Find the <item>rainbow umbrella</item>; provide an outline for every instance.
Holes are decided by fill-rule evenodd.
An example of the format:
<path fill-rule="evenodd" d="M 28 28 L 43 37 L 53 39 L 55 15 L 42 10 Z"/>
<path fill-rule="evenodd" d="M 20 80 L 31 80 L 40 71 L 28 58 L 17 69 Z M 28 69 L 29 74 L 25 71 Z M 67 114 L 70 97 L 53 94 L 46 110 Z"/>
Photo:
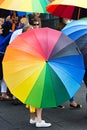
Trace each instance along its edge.
<path fill-rule="evenodd" d="M 47 6 L 46 9 L 48 12 L 56 16 L 57 16 L 70 19 L 78 19 L 82 17 L 86 17 L 87 15 L 87 0 L 81 1 L 83 0 L 55 0 Z"/>
<path fill-rule="evenodd" d="M 5 54 L 3 61 L 3 68 L 4 78 L 12 94 L 14 95 L 25 104 L 28 104 L 35 107 L 42 108 L 55 107 L 63 103 L 71 98 L 77 91 L 80 88 L 84 74 L 85 71 L 84 68 L 83 56 L 78 53 L 76 44 L 69 38 L 61 32 L 53 29 L 47 28 L 39 28 L 37 29 L 33 29 L 21 34 L 15 39 L 13 41 L 7 48 Z"/>
<path fill-rule="evenodd" d="M 43 13 L 47 13 L 46 8 L 46 7 L 49 3 L 49 0 L 18 0 L 20 1 L 16 0 L 0 0 L 0 8 L 11 10 L 19 11 L 26 12 L 36 12 Z"/>
<path fill-rule="evenodd" d="M 86 34 L 87 34 L 87 19 L 86 18 L 84 19 L 73 21 L 66 25 L 62 30 L 62 32 L 72 39 L 72 40 L 76 40 L 82 36 Z"/>

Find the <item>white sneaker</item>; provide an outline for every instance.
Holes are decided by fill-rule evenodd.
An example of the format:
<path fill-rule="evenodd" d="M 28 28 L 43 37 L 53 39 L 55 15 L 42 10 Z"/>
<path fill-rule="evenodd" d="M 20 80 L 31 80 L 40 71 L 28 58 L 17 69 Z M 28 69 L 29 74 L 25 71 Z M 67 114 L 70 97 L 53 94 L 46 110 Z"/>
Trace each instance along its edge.
<path fill-rule="evenodd" d="M 40 122 L 36 122 L 36 127 L 50 127 L 51 125 L 51 123 L 47 123 L 43 120 Z"/>
<path fill-rule="evenodd" d="M 33 120 L 34 119 L 30 119 L 30 124 L 36 124 L 37 120 L 36 118 Z"/>

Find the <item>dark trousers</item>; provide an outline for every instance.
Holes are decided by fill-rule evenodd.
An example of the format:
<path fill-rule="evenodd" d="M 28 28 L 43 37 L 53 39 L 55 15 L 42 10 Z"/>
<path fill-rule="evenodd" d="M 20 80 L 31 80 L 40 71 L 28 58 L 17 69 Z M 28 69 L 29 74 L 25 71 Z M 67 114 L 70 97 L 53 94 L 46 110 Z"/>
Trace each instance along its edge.
<path fill-rule="evenodd" d="M 87 69 L 86 69 L 84 77 L 84 79 L 83 79 L 86 86 L 87 88 Z"/>
<path fill-rule="evenodd" d="M 3 74 L 2 65 L 3 56 L 0 56 L 0 80 L 4 79 L 3 78 Z"/>

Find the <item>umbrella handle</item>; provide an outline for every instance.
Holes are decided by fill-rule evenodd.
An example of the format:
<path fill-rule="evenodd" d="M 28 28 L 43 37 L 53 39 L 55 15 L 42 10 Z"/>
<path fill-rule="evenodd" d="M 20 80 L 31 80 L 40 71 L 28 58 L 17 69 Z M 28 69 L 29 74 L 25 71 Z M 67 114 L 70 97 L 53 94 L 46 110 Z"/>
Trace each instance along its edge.
<path fill-rule="evenodd" d="M 78 12 L 77 19 L 81 18 L 80 17 L 80 13 L 81 9 L 79 7 Z"/>

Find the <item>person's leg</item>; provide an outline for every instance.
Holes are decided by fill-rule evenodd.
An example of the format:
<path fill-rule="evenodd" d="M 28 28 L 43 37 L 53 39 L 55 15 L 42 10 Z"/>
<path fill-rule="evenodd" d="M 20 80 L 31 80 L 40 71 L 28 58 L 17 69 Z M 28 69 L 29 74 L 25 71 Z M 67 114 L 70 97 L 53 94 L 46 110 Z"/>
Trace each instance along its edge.
<path fill-rule="evenodd" d="M 73 96 L 70 100 L 70 102 L 73 102 L 74 101 L 74 97 Z"/>
<path fill-rule="evenodd" d="M 36 114 L 37 113 L 33 112 L 31 113 L 30 111 L 30 124 L 36 124 L 37 121 Z"/>
<path fill-rule="evenodd" d="M 36 118 L 36 113 L 34 112 L 32 113 L 30 113 L 30 119 L 35 120 Z"/>
<path fill-rule="evenodd" d="M 36 115 L 36 111 L 35 107 L 29 106 L 30 105 L 26 105 L 26 108 L 29 108 L 30 116 L 30 124 L 36 124 L 37 119 Z"/>
<path fill-rule="evenodd" d="M 36 110 L 37 118 L 37 122 L 41 122 L 42 120 L 42 110 L 43 109 L 39 108 Z"/>
<path fill-rule="evenodd" d="M 7 92 L 7 87 L 4 81 L 5 80 L 2 80 L 1 85 L 1 91 L 2 95 Z"/>
<path fill-rule="evenodd" d="M 85 79 L 83 79 L 86 86 L 87 88 L 87 68 L 85 71 L 84 78 Z"/>
<path fill-rule="evenodd" d="M 11 99 L 7 94 L 7 87 L 4 80 L 2 80 L 1 85 L 1 98 L 3 99 L 7 99 L 7 100 Z"/>
<path fill-rule="evenodd" d="M 51 125 L 51 123 L 46 123 L 45 120 L 42 120 L 42 108 L 38 108 L 36 111 L 37 117 L 36 127 L 50 127 Z"/>
<path fill-rule="evenodd" d="M 73 106 L 77 106 L 77 104 L 74 99 L 74 98 L 73 96 L 70 100 L 70 105 Z"/>
<path fill-rule="evenodd" d="M 70 107 L 75 108 L 82 108 L 82 105 L 78 104 L 74 99 L 74 98 L 73 96 L 70 100 Z"/>
<path fill-rule="evenodd" d="M 26 105 L 26 108 L 29 108 L 30 116 L 30 124 L 36 124 L 36 127 L 47 127 L 51 126 L 51 123 L 47 123 L 43 120 L 42 119 L 42 108 L 39 108 L 35 109 L 35 107 L 30 106 Z"/>
<path fill-rule="evenodd" d="M 35 120 L 37 120 L 37 122 L 41 122 L 42 120 L 42 108 L 39 108 L 35 110 L 35 107 L 29 106 L 26 105 L 26 108 L 29 108 L 30 114 L 30 121 L 32 118 L 33 122 Z"/>

